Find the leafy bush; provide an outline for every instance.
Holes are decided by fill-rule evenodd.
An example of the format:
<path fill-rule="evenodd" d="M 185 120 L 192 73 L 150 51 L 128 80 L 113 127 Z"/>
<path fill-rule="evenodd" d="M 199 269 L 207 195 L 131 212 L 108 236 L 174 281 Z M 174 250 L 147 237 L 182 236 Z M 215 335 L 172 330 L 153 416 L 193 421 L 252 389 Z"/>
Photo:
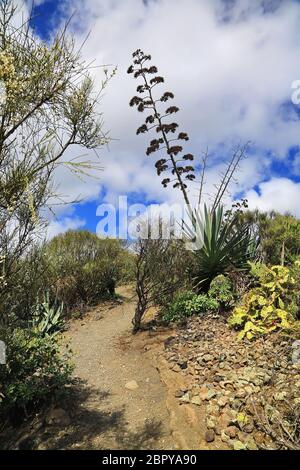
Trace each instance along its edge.
<path fill-rule="evenodd" d="M 51 279 L 47 259 L 44 255 L 43 247 L 34 247 L 21 259 L 15 261 L 10 271 L 10 275 L 7 279 L 6 286 L 0 292 L 1 299 L 0 306 L 0 319 L 5 320 L 8 324 L 21 325 L 25 326 L 28 321 L 32 316 L 33 308 L 38 301 L 42 303 L 45 290 L 50 287 Z"/>
<path fill-rule="evenodd" d="M 211 311 L 212 312 L 218 311 L 219 307 L 218 301 L 204 294 L 197 295 L 191 291 L 188 291 L 177 295 L 172 303 L 168 307 L 164 312 L 163 317 L 165 321 L 169 322 L 176 321 L 174 322 L 180 321 L 187 317 L 200 313 Z"/>
<path fill-rule="evenodd" d="M 270 268 L 261 264 L 256 266 L 252 266 L 252 270 L 256 275 L 258 279 L 258 286 L 250 290 L 244 297 L 242 305 L 235 308 L 232 315 L 229 319 L 229 323 L 231 326 L 242 330 L 239 335 L 240 339 L 246 338 L 250 340 L 258 336 L 266 334 L 280 329 L 286 331 L 290 331 L 299 326 L 296 322 L 296 317 L 299 310 L 298 297 L 299 286 L 296 282 L 291 269 L 281 266 L 274 266 Z"/>
<path fill-rule="evenodd" d="M 300 220 L 289 214 L 280 214 L 275 212 L 265 213 L 260 213 L 258 210 L 253 212 L 249 211 L 241 215 L 241 218 L 253 224 L 257 227 L 261 243 L 260 244 L 260 258 L 268 265 L 277 265 L 282 264 L 291 266 L 295 260 L 299 257 L 300 249 Z"/>
<path fill-rule="evenodd" d="M 130 266 L 133 274 L 133 256 L 122 245 L 119 240 L 107 239 L 100 239 L 95 234 L 85 231 L 70 231 L 66 233 L 58 236 L 51 240 L 44 250 L 45 256 L 49 265 L 51 284 L 51 289 L 54 296 L 58 298 L 59 302 L 63 302 L 69 311 L 79 305 L 93 305 L 104 299 L 114 295 L 117 283 L 123 281 L 125 268 L 130 271 Z M 128 272 L 126 275 L 126 281 L 128 281 Z"/>
<path fill-rule="evenodd" d="M 220 305 L 222 309 L 228 309 L 233 305 L 234 301 L 233 287 L 230 279 L 223 275 L 219 275 L 212 280 L 208 294 L 210 298 L 215 299 Z"/>
<path fill-rule="evenodd" d="M 13 331 L 7 329 L 0 333 L 0 338 L 6 343 L 7 359 L 6 365 L 0 365 L 0 413 L 28 414 L 43 404 L 48 402 L 54 397 L 58 397 L 65 392 L 65 385 L 69 383 L 72 370 L 69 354 L 61 355 L 59 344 L 55 337 L 46 336 L 42 337 L 38 332 L 32 329 L 16 329 Z"/>
<path fill-rule="evenodd" d="M 136 267 L 135 271 L 136 277 L 136 285 L 137 303 L 133 320 L 132 322 L 134 327 L 133 332 L 136 333 L 141 327 L 142 320 L 146 312 L 150 307 L 155 306 L 166 308 L 172 303 L 179 289 L 183 289 L 192 283 L 187 269 L 190 264 L 191 258 L 191 252 L 184 251 L 184 244 L 181 240 L 158 238 L 139 239 L 135 246 L 136 254 Z M 159 225 L 161 229 L 164 225 Z M 161 220 L 157 222 L 161 224 Z"/>

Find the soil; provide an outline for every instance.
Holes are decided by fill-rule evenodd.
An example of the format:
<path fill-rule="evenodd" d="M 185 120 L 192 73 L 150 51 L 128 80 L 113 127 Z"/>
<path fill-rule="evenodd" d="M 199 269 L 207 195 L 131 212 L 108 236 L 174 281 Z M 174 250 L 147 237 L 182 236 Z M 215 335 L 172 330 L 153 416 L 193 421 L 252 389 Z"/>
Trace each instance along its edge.
<path fill-rule="evenodd" d="M 46 410 L 17 430 L 13 429 L 7 431 L 5 448 L 16 449 L 110 449 L 114 450 L 149 449 L 165 450 L 182 449 L 199 449 L 199 430 L 205 423 L 200 413 L 199 417 L 191 405 L 183 406 L 174 398 L 175 391 L 179 386 L 180 376 L 171 371 L 163 358 L 165 342 L 172 332 L 169 328 L 146 331 L 133 336 L 131 322 L 134 313 L 135 301 L 132 288 L 123 287 L 118 290 L 121 302 L 107 302 L 86 313 L 83 319 L 73 320 L 65 335 L 65 340 L 70 346 L 73 354 L 75 386 L 70 387 L 70 398 L 66 401 Z"/>
<path fill-rule="evenodd" d="M 19 449 L 69 449 L 130 450 L 134 449 L 183 450 L 210 450 L 278 448 L 278 442 L 272 441 L 265 428 L 257 425 L 257 411 L 280 412 L 284 416 L 283 404 L 287 401 L 299 408 L 300 366 L 291 363 L 291 345 L 287 341 L 273 337 L 265 341 L 256 341 L 255 345 L 237 342 L 236 333 L 228 329 L 225 319 L 207 316 L 191 318 L 184 326 L 177 328 L 156 327 L 133 336 L 131 322 L 136 304 L 132 287 L 123 287 L 118 290 L 120 301 L 104 303 L 86 313 L 83 319 L 72 320 L 63 340 L 70 345 L 73 352 L 74 372 L 74 383 L 70 388 L 69 399 L 48 408 L 20 427 L 5 429 L 5 435 L 0 436 L 0 448 Z M 147 320 L 151 320 L 156 312 L 149 312 Z M 280 447 L 287 448 L 286 443 L 279 443 Z"/>

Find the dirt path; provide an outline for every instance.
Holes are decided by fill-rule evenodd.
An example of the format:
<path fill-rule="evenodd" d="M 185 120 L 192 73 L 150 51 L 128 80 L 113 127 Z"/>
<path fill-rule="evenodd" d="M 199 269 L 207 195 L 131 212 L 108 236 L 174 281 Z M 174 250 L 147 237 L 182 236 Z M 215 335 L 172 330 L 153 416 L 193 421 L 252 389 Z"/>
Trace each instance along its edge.
<path fill-rule="evenodd" d="M 170 418 L 165 404 L 166 392 L 157 371 L 145 349 L 145 343 L 141 337 L 131 335 L 131 321 L 135 306 L 130 289 L 123 288 L 119 293 L 123 296 L 123 302 L 118 305 L 108 305 L 100 306 L 89 313 L 84 319 L 73 322 L 66 335 L 74 355 L 75 369 L 74 374 L 78 379 L 79 385 L 76 399 L 77 403 L 71 414 L 71 425 L 60 431 L 52 442 L 48 441 L 47 446 L 58 448 L 109 449 L 174 449 L 174 444 L 169 426 Z M 125 385 L 134 387 L 135 381 L 139 388 L 128 390 Z"/>
<path fill-rule="evenodd" d="M 205 429 L 205 417 L 203 409 L 194 405 L 181 403 L 176 397 L 178 390 L 185 390 L 189 385 L 190 377 L 174 372 L 166 360 L 164 347 L 176 332 L 169 329 L 146 332 L 133 336 L 131 332 L 131 322 L 135 307 L 132 288 L 122 288 L 118 292 L 123 300 L 119 303 L 105 303 L 85 314 L 84 318 L 72 321 L 65 337 L 73 352 L 74 372 L 74 383 L 70 388 L 69 399 L 43 412 L 27 422 L 17 432 L 13 427 L 6 437 L 5 449 L 36 449 L 40 450 L 55 449 L 113 449 L 117 450 L 146 449 L 166 450 L 179 449 L 187 450 L 217 448 L 208 446 L 203 440 Z"/>

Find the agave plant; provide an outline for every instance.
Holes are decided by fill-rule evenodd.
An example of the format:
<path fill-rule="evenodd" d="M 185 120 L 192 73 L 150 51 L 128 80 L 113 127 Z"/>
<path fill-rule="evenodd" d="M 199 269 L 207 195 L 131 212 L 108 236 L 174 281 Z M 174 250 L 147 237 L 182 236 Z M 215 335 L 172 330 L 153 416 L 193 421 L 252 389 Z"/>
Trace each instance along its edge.
<path fill-rule="evenodd" d="M 210 283 L 217 275 L 222 274 L 232 268 L 244 270 L 248 268 L 248 261 L 254 258 L 258 243 L 257 239 L 254 235 L 250 224 L 246 224 L 242 225 L 237 223 L 237 219 L 235 215 L 230 218 L 227 217 L 222 205 L 212 208 L 210 211 L 205 204 L 203 215 L 197 209 L 190 213 L 191 225 L 184 224 L 184 231 L 188 240 L 193 242 L 193 248 L 195 252 L 197 265 L 196 270 L 196 285 L 204 290 L 209 288 Z"/>
<path fill-rule="evenodd" d="M 44 300 L 41 304 L 37 303 L 33 317 L 33 325 L 42 336 L 55 336 L 58 332 L 62 330 L 64 323 L 62 319 L 63 308 L 63 304 L 56 307 L 54 302 L 54 306 L 50 306 L 49 293 L 46 293 Z"/>

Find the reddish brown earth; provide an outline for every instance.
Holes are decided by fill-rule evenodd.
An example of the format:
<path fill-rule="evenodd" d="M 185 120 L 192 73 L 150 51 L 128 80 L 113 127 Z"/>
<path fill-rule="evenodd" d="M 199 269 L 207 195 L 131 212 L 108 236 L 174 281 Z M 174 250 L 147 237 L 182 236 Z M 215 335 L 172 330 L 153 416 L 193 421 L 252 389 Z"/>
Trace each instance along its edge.
<path fill-rule="evenodd" d="M 103 304 L 87 313 L 84 318 L 72 321 L 65 337 L 73 352 L 75 386 L 70 388 L 70 398 L 30 420 L 22 428 L 7 430 L 4 448 L 35 449 L 171 449 L 202 450 L 273 448 L 277 447 L 267 434 L 255 425 L 255 410 L 262 410 L 261 403 L 265 401 L 272 414 L 286 402 L 299 404 L 300 368 L 293 366 L 285 351 L 290 349 L 288 342 L 279 339 L 276 344 L 271 340 L 247 344 L 238 343 L 234 332 L 229 330 L 223 318 L 215 319 L 208 316 L 192 318 L 184 328 L 160 328 L 135 335 L 131 335 L 131 320 L 136 306 L 132 288 L 123 287 L 118 291 L 123 301 Z M 240 418 L 246 414 L 248 420 L 242 423 Z"/>

